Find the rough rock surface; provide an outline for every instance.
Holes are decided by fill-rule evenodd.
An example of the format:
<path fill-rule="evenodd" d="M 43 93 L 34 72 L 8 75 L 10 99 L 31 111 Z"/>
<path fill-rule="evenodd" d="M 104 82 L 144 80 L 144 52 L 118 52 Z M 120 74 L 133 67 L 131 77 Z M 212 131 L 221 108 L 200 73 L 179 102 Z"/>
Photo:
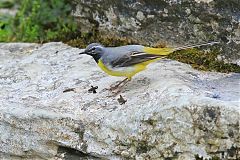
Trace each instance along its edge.
<path fill-rule="evenodd" d="M 89 32 L 95 29 L 99 30 L 104 35 L 110 35 L 132 38 L 142 44 L 154 44 L 160 42 L 162 43 L 167 42 L 167 44 L 172 43 L 172 45 L 179 45 L 194 44 L 209 41 L 222 41 L 222 43 L 219 47 L 222 51 L 222 59 L 236 63 L 240 65 L 240 11 L 240 0 L 160 0 L 123 0 L 119 1 L 105 0 L 75 0 L 76 6 L 74 14 L 75 16 L 81 24 L 80 26 L 83 32 Z"/>
<path fill-rule="evenodd" d="M 240 88 L 239 84 L 240 74 L 223 74 L 212 72 L 202 72 L 194 70 L 188 65 L 170 60 L 162 60 L 150 65 L 148 69 L 138 74 L 124 87 L 120 93 L 127 102 L 121 106 L 117 101 L 119 95 L 115 96 L 109 91 L 105 89 L 121 78 L 108 76 L 99 69 L 92 58 L 85 55 L 78 55 L 79 49 L 70 47 L 61 43 L 33 44 L 11 43 L 13 44 L 0 44 L 0 159 L 15 159 L 26 158 L 39 159 L 43 158 L 48 159 L 60 157 L 62 159 L 67 156 L 74 157 L 83 157 L 91 159 L 105 158 L 110 159 L 162 159 L 168 157 L 182 159 L 193 159 L 197 155 L 207 158 L 212 157 L 239 158 L 240 139 L 239 135 L 240 105 Z M 98 86 L 96 94 L 87 92 L 91 85 Z M 75 88 L 75 91 L 63 92 L 63 91 L 70 88 Z"/>

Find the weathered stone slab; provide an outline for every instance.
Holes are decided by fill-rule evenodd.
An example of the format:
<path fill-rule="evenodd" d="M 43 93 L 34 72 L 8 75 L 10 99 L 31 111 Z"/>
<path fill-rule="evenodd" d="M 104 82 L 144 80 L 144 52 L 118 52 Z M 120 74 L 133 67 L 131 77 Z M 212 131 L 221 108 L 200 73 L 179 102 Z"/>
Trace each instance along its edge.
<path fill-rule="evenodd" d="M 24 158 L 31 159 L 47 159 L 68 156 L 83 157 L 115 159 L 161 159 L 168 157 L 182 159 L 193 159 L 197 155 L 207 158 L 216 156 L 218 157 L 239 158 L 239 132 L 240 108 L 239 103 L 240 91 L 239 84 L 240 74 L 232 73 L 226 74 L 211 72 L 203 72 L 192 69 L 189 65 L 170 60 L 162 60 L 150 65 L 148 69 L 138 74 L 127 85 L 122 88 L 121 95 L 128 101 L 121 106 L 117 100 L 119 96 L 115 96 L 105 89 L 121 78 L 108 76 L 99 69 L 92 58 L 85 55 L 77 55 L 81 50 L 60 43 L 34 44 L 17 44 L 0 44 L 0 159 L 19 159 Z M 96 94 L 87 92 L 91 85 L 98 86 Z M 75 88 L 75 91 L 64 92 L 67 88 Z"/>

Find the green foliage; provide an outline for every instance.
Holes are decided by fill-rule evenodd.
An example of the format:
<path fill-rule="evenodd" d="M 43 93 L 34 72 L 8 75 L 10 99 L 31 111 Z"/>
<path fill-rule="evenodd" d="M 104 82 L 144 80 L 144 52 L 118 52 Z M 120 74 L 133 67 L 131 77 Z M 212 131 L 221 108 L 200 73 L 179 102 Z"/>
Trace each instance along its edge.
<path fill-rule="evenodd" d="M 23 0 L 20 5 L 19 11 L 14 19 L 14 23 L 13 24 L 14 28 L 12 36 L 18 41 L 31 42 L 44 42 L 54 40 L 58 41 L 61 40 L 65 40 L 73 38 L 73 35 L 77 35 L 77 26 L 70 14 L 72 9 L 71 3 L 66 0 L 48 0 L 50 1 L 42 0 Z"/>
<path fill-rule="evenodd" d="M 9 39 L 12 33 L 11 30 L 11 24 L 12 20 L 11 19 L 12 17 L 8 15 L 0 15 L 0 42 L 5 42 L 11 40 Z"/>
<path fill-rule="evenodd" d="M 3 0 L 1 1 L 0 2 L 0 8 L 12 8 L 14 5 L 14 1 L 12 0 Z"/>

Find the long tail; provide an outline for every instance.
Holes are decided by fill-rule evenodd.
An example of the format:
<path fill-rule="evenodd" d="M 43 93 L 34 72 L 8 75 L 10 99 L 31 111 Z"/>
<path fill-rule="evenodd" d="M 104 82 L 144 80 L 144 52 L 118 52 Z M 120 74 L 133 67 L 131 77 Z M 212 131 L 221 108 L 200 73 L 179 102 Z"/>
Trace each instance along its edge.
<path fill-rule="evenodd" d="M 221 43 L 219 42 L 211 42 L 207 43 L 193 45 L 185 46 L 174 48 L 158 48 L 144 47 L 144 52 L 148 54 L 152 54 L 156 55 L 165 56 L 170 54 L 176 51 L 181 50 L 193 48 L 204 46 L 216 44 Z"/>
<path fill-rule="evenodd" d="M 219 44 L 221 42 L 211 42 L 207 43 L 199 44 L 194 45 L 184 46 L 176 48 L 173 50 L 175 51 L 187 49 L 200 47 L 203 46 L 211 45 L 215 44 Z"/>

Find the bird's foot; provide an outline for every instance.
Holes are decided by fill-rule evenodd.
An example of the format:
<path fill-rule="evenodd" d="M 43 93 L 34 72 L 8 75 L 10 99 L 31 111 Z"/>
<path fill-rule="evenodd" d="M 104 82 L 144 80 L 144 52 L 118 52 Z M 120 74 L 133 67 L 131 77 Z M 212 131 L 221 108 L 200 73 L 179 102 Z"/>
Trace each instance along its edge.
<path fill-rule="evenodd" d="M 117 89 L 119 89 L 119 87 L 123 87 L 129 80 L 130 79 L 126 78 L 122 81 L 121 81 L 115 85 L 111 85 L 109 89 L 107 90 L 113 91 Z"/>
<path fill-rule="evenodd" d="M 111 96 L 108 97 L 112 97 L 116 96 L 122 91 L 122 87 L 129 81 L 131 81 L 127 78 L 125 79 L 124 80 L 119 82 L 115 85 L 111 85 L 110 88 L 106 88 L 105 90 L 107 90 L 111 92 L 112 93 Z"/>
<path fill-rule="evenodd" d="M 111 94 L 107 97 L 115 97 L 119 94 L 121 93 L 121 89 L 117 89 L 119 90 L 111 91 Z"/>
<path fill-rule="evenodd" d="M 109 89 L 108 87 L 107 90 L 111 91 L 115 91 L 115 90 L 119 89 L 119 85 L 111 85 Z"/>

